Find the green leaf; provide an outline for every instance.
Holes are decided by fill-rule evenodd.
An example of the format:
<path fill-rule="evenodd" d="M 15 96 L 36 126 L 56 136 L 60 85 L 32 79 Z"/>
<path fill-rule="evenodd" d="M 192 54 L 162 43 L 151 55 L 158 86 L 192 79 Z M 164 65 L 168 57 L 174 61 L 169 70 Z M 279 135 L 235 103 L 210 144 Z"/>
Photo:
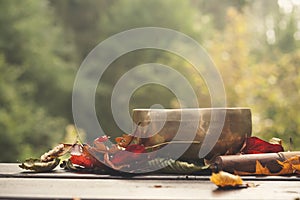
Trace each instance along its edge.
<path fill-rule="evenodd" d="M 158 158 L 155 159 L 150 161 L 149 162 L 149 166 L 157 168 L 157 167 L 162 168 L 158 171 L 160 172 L 165 173 L 187 174 L 189 174 L 199 172 L 208 169 L 209 165 L 199 165 L 192 163 L 170 159 Z"/>

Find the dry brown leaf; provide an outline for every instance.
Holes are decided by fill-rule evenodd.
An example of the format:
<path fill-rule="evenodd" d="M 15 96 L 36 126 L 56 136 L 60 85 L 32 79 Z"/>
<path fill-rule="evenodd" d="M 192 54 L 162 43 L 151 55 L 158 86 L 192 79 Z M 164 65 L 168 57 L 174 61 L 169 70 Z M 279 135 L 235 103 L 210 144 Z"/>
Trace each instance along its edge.
<path fill-rule="evenodd" d="M 279 138 L 274 137 L 270 139 L 269 142 L 271 144 L 277 144 L 282 145 L 282 140 Z"/>
<path fill-rule="evenodd" d="M 19 165 L 19 167 L 27 170 L 31 170 L 37 172 L 49 172 L 51 171 L 59 164 L 60 160 L 61 159 L 56 158 L 51 161 L 45 162 L 43 162 L 39 159 L 30 158 L 30 159 L 25 160 L 24 162 Z"/>
<path fill-rule="evenodd" d="M 71 144 L 60 144 L 58 145 L 52 149 L 45 153 L 40 157 L 40 160 L 43 162 L 48 162 L 53 160 L 59 157 L 64 155 L 65 154 L 70 151 L 73 145 Z"/>

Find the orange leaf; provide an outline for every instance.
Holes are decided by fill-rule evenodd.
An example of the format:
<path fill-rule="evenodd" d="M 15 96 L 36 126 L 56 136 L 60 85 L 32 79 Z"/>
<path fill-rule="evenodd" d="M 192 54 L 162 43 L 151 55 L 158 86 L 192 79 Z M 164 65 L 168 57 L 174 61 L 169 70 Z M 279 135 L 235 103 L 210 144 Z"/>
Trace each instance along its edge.
<path fill-rule="evenodd" d="M 239 175 L 269 175 L 271 174 L 268 168 L 263 166 L 262 165 L 257 159 L 256 161 L 256 168 L 255 172 L 248 172 L 238 171 L 234 170 L 234 174 Z"/>
<path fill-rule="evenodd" d="M 122 137 L 117 137 L 115 140 L 117 144 L 121 147 L 122 147 L 126 148 L 132 141 L 133 140 L 133 136 L 132 135 L 124 134 L 123 133 Z"/>
<path fill-rule="evenodd" d="M 281 165 L 282 169 L 278 172 L 274 173 L 271 173 L 269 169 L 265 166 L 265 168 L 257 159 L 256 162 L 256 168 L 255 172 L 250 172 L 236 171 L 235 169 L 234 174 L 241 175 L 266 175 L 270 176 L 275 175 L 273 176 L 282 175 L 299 174 L 300 174 L 300 156 L 294 156 L 282 162 L 278 160 L 277 161 L 278 164 Z"/>
<path fill-rule="evenodd" d="M 293 174 L 295 173 L 300 174 L 300 156 L 295 156 L 293 157 L 292 157 L 282 162 L 278 161 L 277 162 L 284 167 L 283 168 L 279 173 L 281 173 L 277 175 Z"/>
<path fill-rule="evenodd" d="M 256 161 L 256 174 L 267 175 L 271 174 L 269 169 L 267 167 L 263 167 L 261 163 L 258 161 Z"/>
<path fill-rule="evenodd" d="M 217 173 L 212 173 L 212 176 L 210 178 L 211 182 L 212 182 L 218 186 L 221 187 L 233 187 L 238 186 L 243 184 L 243 181 L 240 176 L 234 175 L 227 172 L 221 171 Z"/>

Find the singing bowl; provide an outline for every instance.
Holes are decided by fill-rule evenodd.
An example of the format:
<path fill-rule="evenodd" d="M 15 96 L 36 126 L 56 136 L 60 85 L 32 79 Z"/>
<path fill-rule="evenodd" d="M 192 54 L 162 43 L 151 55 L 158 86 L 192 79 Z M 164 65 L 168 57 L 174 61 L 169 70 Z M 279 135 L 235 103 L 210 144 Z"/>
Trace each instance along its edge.
<path fill-rule="evenodd" d="M 232 154 L 238 153 L 244 143 L 246 137 L 250 137 L 252 129 L 251 110 L 248 108 L 235 107 L 237 108 L 207 108 L 185 109 L 133 109 L 132 118 L 134 123 L 133 127 L 135 136 L 142 138 L 142 143 L 147 147 L 155 147 L 165 144 L 173 146 L 166 153 L 164 150 L 164 155 L 159 156 L 167 156 L 172 154 L 172 148 L 174 150 L 184 148 L 188 143 L 188 146 L 179 159 L 190 161 L 199 159 L 199 152 L 201 148 L 207 148 L 212 149 L 203 158 L 210 160 L 219 155 Z M 211 138 L 208 140 L 204 140 L 207 136 Z M 219 126 L 219 133 L 217 132 Z"/>

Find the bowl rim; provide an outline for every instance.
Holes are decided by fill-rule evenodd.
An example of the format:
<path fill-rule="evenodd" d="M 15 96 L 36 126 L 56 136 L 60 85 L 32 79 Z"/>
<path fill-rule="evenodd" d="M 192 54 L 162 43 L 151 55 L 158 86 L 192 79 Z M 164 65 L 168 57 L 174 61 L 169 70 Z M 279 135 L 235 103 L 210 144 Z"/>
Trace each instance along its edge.
<path fill-rule="evenodd" d="M 194 108 L 172 109 L 152 109 L 143 108 L 133 109 L 132 116 L 133 121 L 139 123 L 139 122 L 162 121 L 200 121 L 201 115 L 206 114 L 212 114 L 210 113 L 218 114 L 218 112 L 226 112 L 226 116 L 228 111 L 232 114 L 237 113 L 249 113 L 251 119 L 251 109 L 248 107 L 217 107 L 215 108 Z M 210 122 L 216 122 L 221 121 L 217 118 L 213 118 L 215 119 L 210 120 Z M 186 120 L 182 120 L 183 117 Z M 243 118 L 240 119 L 243 120 Z M 250 119 L 245 119 L 248 120 Z"/>

